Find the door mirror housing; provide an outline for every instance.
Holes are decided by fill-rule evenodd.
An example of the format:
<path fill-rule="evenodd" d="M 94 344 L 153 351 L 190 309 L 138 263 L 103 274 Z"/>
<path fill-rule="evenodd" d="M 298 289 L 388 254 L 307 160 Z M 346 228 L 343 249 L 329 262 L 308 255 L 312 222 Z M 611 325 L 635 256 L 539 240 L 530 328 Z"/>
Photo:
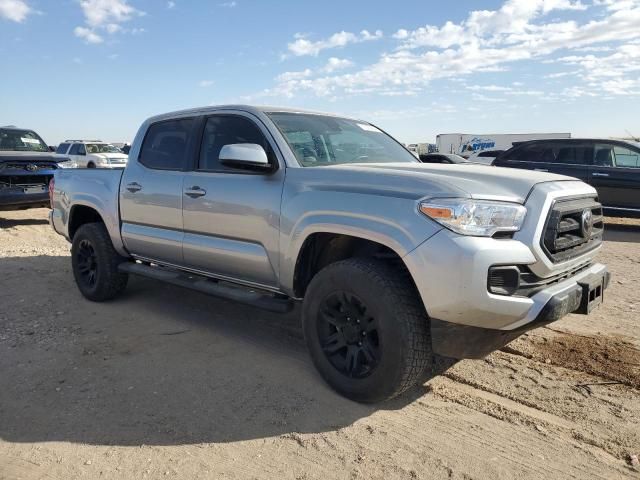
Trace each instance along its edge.
<path fill-rule="evenodd" d="M 220 152 L 219 157 L 220 162 L 226 166 L 233 168 L 261 170 L 264 171 L 271 170 L 272 166 L 269 162 L 267 155 L 264 149 L 261 145 L 248 143 L 239 143 L 237 144 L 230 144 L 223 146 Z"/>

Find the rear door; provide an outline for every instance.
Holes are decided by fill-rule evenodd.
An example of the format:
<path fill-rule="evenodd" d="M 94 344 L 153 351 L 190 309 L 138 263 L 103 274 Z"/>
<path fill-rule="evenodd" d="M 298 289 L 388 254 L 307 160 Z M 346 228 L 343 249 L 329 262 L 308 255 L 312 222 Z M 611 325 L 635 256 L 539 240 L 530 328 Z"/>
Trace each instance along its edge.
<path fill-rule="evenodd" d="M 69 151 L 68 156 L 75 165 L 80 168 L 86 168 L 87 166 L 86 156 L 86 152 L 84 144 L 80 143 L 72 143 Z"/>
<path fill-rule="evenodd" d="M 189 158 L 193 153 L 193 128 L 195 124 L 194 118 L 178 118 L 150 124 L 136 158 L 131 158 L 124 172 L 120 188 L 120 210 L 122 225 L 122 236 L 124 244 L 131 253 L 139 257 L 179 266 L 183 263 L 182 247 L 183 237 L 182 209 L 184 172 Z"/>
<path fill-rule="evenodd" d="M 183 194 L 184 244 L 184 260 L 187 267 L 220 277 L 269 288 L 278 287 L 280 205 L 285 174 L 284 163 L 278 159 L 268 130 L 254 117 L 243 112 L 226 113 L 208 116 L 204 119 L 197 161 L 192 171 L 185 174 Z M 222 146 L 235 143 L 249 143 L 262 145 L 274 167 L 273 172 L 260 172 L 230 168 L 220 163 L 219 156 Z"/>
<path fill-rule="evenodd" d="M 640 149 L 627 144 L 614 142 L 595 143 L 593 162 L 590 171 L 589 183 L 597 189 L 601 203 L 612 210 L 618 209 L 623 214 L 626 208 L 640 211 Z"/>

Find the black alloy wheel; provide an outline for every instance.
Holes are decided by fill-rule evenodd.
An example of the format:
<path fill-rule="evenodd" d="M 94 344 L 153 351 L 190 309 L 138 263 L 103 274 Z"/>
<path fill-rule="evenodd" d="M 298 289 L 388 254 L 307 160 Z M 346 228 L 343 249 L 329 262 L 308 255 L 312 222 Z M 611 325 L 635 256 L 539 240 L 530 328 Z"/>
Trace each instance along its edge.
<path fill-rule="evenodd" d="M 377 320 L 374 316 L 369 315 L 363 301 L 355 295 L 342 291 L 338 291 L 325 298 L 320 307 L 317 325 L 318 329 L 318 335 L 324 354 L 332 365 L 341 373 L 351 378 L 361 379 L 366 377 L 372 373 L 380 361 L 381 354 Z"/>
<path fill-rule="evenodd" d="M 98 268 L 97 256 L 94 247 L 88 239 L 84 239 L 80 241 L 76 254 L 76 259 L 78 271 L 81 279 L 89 288 L 94 288 L 97 282 Z"/>

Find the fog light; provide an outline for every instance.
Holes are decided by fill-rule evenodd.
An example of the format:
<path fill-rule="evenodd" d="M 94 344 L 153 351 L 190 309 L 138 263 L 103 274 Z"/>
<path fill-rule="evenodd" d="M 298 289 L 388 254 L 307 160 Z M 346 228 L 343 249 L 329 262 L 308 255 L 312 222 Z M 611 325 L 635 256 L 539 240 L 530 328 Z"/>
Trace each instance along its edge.
<path fill-rule="evenodd" d="M 518 290 L 520 283 L 520 271 L 518 267 L 514 266 L 493 266 L 495 267 L 490 267 L 488 275 L 488 289 L 491 293 L 501 295 L 513 295 Z"/>

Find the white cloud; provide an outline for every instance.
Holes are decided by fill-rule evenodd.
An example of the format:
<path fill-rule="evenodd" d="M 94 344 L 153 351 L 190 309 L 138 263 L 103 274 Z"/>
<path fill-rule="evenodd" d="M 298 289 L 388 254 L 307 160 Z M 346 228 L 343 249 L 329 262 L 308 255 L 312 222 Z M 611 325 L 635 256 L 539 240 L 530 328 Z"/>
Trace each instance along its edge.
<path fill-rule="evenodd" d="M 218 4 L 219 7 L 230 8 L 234 8 L 238 5 L 236 1 L 228 1 L 230 2 L 226 2 Z"/>
<path fill-rule="evenodd" d="M 198 84 L 198 86 L 204 88 L 211 87 L 214 83 L 214 81 L 212 80 L 201 80 Z"/>
<path fill-rule="evenodd" d="M 363 30 L 358 34 L 343 31 L 333 34 L 329 38 L 317 41 L 309 41 L 304 34 L 296 34 L 296 40 L 288 44 L 288 49 L 290 53 L 296 56 L 317 56 L 322 50 L 343 47 L 349 44 L 358 43 L 380 39 L 383 35 L 382 31 L 378 30 L 372 33 L 367 30 Z"/>
<path fill-rule="evenodd" d="M 262 96 L 278 96 L 289 97 L 307 94 L 331 98 L 341 95 L 365 94 L 396 95 L 405 90 L 409 95 L 421 90 L 435 79 L 455 79 L 483 72 L 501 72 L 517 62 L 559 62 L 552 54 L 563 52 L 562 63 L 578 63 L 585 80 L 593 82 L 594 86 L 584 85 L 589 92 L 600 90 L 608 94 L 636 93 L 634 78 L 638 78 L 636 52 L 640 53 L 640 35 L 640 0 L 597 0 L 587 16 L 583 11 L 588 7 L 579 1 L 561 0 L 506 0 L 500 8 L 493 11 L 483 10 L 470 12 L 464 21 L 457 23 L 449 21 L 439 26 L 428 25 L 412 30 L 399 28 L 393 36 L 399 42 L 396 51 L 381 54 L 376 62 L 349 73 L 324 71 L 317 69 L 302 78 L 276 78 L 275 86 L 262 92 Z M 370 37 L 341 31 L 328 38 L 313 42 L 305 35 L 298 35 L 297 40 L 288 45 L 289 52 L 297 56 L 316 56 L 325 49 L 335 48 L 362 41 Z M 599 75 L 586 71 L 604 57 L 609 60 L 601 65 L 618 67 L 620 74 L 616 76 L 616 82 L 604 83 L 604 68 L 595 70 Z M 542 92 L 537 88 L 533 90 L 512 90 L 512 95 L 538 95 Z M 596 50 L 604 46 L 617 49 L 611 58 L 596 55 L 605 53 Z M 582 50 L 591 48 L 590 55 L 579 55 L 570 60 L 566 52 Z M 549 13 L 560 10 L 565 12 L 561 19 L 549 19 Z M 478 95 L 489 88 L 478 86 L 475 92 L 471 86 L 470 90 Z M 568 19 L 577 12 L 580 16 L 575 19 Z M 505 94 L 510 87 L 503 87 L 501 94 Z M 483 102 L 493 97 L 478 97 Z M 571 94 L 575 95 L 583 90 L 573 90 Z M 628 47 L 620 48 L 621 43 Z"/>
<path fill-rule="evenodd" d="M 79 2 L 85 18 L 86 26 L 79 26 L 74 29 L 74 34 L 89 43 L 100 43 L 104 41 L 104 38 L 100 32 L 112 35 L 126 31 L 122 26 L 122 24 L 131 20 L 135 17 L 145 15 L 145 13 L 137 9 L 128 3 L 128 0 L 80 0 Z M 134 28 L 131 33 L 138 33 L 145 30 Z"/>
<path fill-rule="evenodd" d="M 4 18 L 19 23 L 23 22 L 30 14 L 34 13 L 32 8 L 27 3 L 25 0 L 0 0 L 0 18 Z"/>
<path fill-rule="evenodd" d="M 169 9 L 173 9 L 176 5 L 177 4 L 173 1 L 168 1 L 167 4 L 167 8 Z"/>
<path fill-rule="evenodd" d="M 347 59 L 342 59 L 335 57 L 331 57 L 327 62 L 327 64 L 323 67 L 322 72 L 330 73 L 348 68 L 354 65 L 353 62 Z"/>
<path fill-rule="evenodd" d="M 94 32 L 94 31 L 88 28 L 78 26 L 74 30 L 74 35 L 85 40 L 88 43 L 94 44 L 101 43 L 104 41 L 102 37 Z"/>

